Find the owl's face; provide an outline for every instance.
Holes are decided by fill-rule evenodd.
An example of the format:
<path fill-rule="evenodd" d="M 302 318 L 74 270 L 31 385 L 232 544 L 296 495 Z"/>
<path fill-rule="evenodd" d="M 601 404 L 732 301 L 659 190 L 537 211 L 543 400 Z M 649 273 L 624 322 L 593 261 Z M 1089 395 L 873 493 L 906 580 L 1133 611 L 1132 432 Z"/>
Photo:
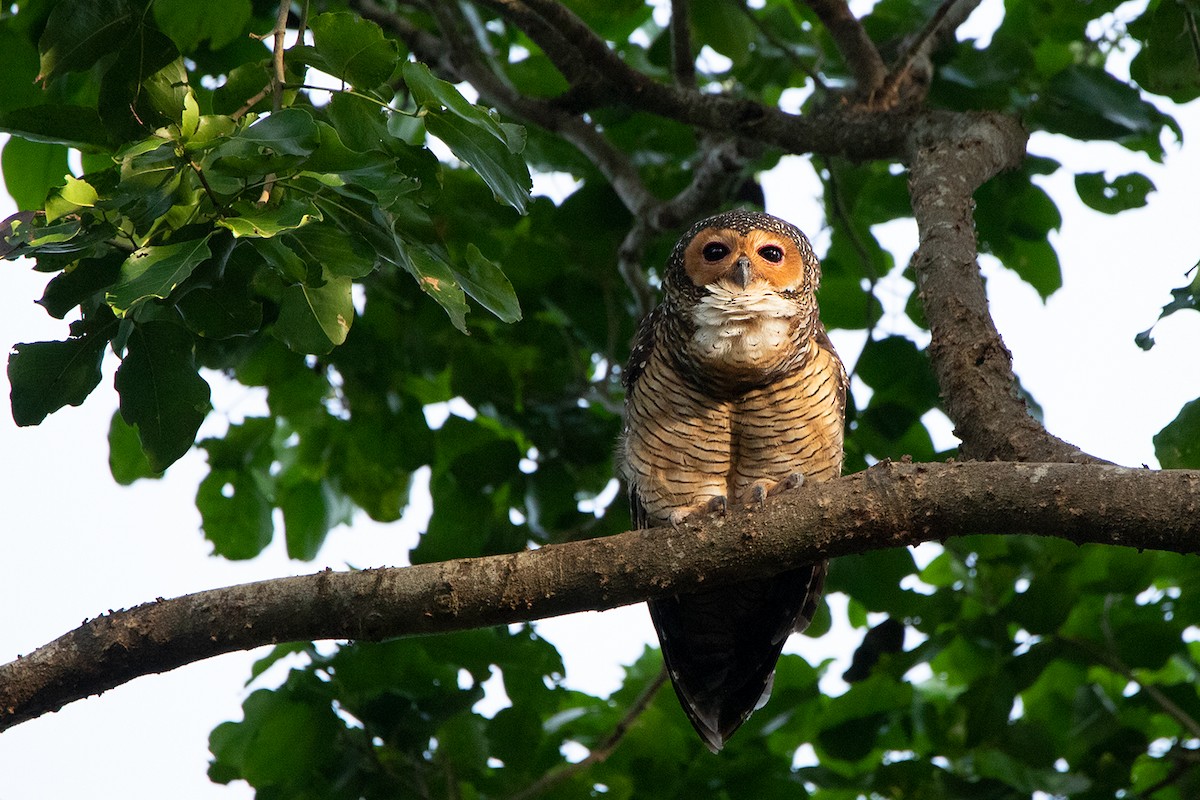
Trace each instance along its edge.
<path fill-rule="evenodd" d="M 665 273 L 666 307 L 683 325 L 682 357 L 708 381 L 732 387 L 760 383 L 800 364 L 818 326 L 815 293 L 819 280 L 819 266 L 806 237 L 792 225 L 773 216 L 755 212 L 733 211 L 698 222 L 678 243 Z"/>
<path fill-rule="evenodd" d="M 791 297 L 814 294 L 819 284 L 819 265 L 808 240 L 800 230 L 786 221 L 765 213 L 735 210 L 699 221 L 677 242 L 664 275 L 664 288 L 668 296 L 674 295 L 686 305 L 717 289 L 741 294 L 748 291 L 777 293 Z"/>
<path fill-rule="evenodd" d="M 727 291 L 737 292 L 750 290 L 755 284 L 766 284 L 757 288 L 773 291 L 793 292 L 802 289 L 806 271 L 806 261 L 795 240 L 777 231 L 757 227 L 744 232 L 730 228 L 710 227 L 697 232 L 683 252 L 683 271 L 696 287 L 720 286 Z"/>

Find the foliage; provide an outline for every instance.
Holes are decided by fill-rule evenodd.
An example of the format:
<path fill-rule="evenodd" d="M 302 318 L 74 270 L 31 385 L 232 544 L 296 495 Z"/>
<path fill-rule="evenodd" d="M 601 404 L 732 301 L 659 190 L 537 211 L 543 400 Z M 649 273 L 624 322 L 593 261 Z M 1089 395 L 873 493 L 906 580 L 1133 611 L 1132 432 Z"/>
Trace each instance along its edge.
<path fill-rule="evenodd" d="M 307 37 L 274 63 L 268 43 L 278 7 L 262 0 L 22 0 L 0 23 L 0 128 L 13 134 L 3 152 L 4 179 L 22 211 L 5 222 L 0 255 L 32 258 L 51 277 L 41 304 L 70 327 L 63 341 L 17 344 L 9 360 L 14 418 L 27 426 L 85 398 L 99 381 L 102 359 L 116 356 L 120 410 L 110 428 L 112 475 L 122 484 L 160 474 L 191 447 L 210 408 L 209 381 L 228 378 L 265 391 L 269 414 L 231 421 L 224 435 L 199 441 L 211 468 L 195 496 L 208 540 L 224 558 L 254 558 L 273 538 L 277 508 L 292 557 L 314 558 L 329 530 L 360 512 L 396 521 L 408 505 L 413 472 L 428 466 L 434 515 L 410 558 L 415 562 L 495 553 L 629 528 L 622 506 L 584 511 L 609 486 L 624 364 L 636 306 L 615 262 L 634 218 L 597 164 L 548 127 L 512 123 L 446 79 L 446 63 L 421 63 L 409 43 L 442 28 L 446 9 L 391 6 L 406 27 L 376 24 L 358 3 L 313 3 Z M 481 631 L 328 650 L 284 645 L 300 661 L 281 686 L 252 693 L 243 719 L 212 732 L 214 781 L 246 780 L 264 797 L 513 797 L 549 774 L 540 797 L 962 798 L 1196 796 L 1197 648 L 1191 639 L 1200 587 L 1182 557 L 1014 538 L 959 540 L 921 570 L 905 550 L 840 559 L 828 587 L 849 597 L 849 623 L 864 631 L 883 614 L 907 628 L 909 650 L 871 645 L 847 693 L 829 698 L 816 687 L 827 667 L 784 657 L 771 700 L 716 759 L 702 749 L 667 691 L 657 693 L 609 757 L 576 771 L 563 754 L 601 746 L 660 668 L 654 651 L 629 667 L 625 686 L 607 700 L 563 688 L 558 654 L 531 629 Z M 1093 24 L 1119 4 L 1011 1 L 989 45 L 953 41 L 934 52 L 930 106 L 1020 113 L 1030 126 L 1083 139 L 1107 139 L 1162 160 L 1164 136 L 1180 133 L 1147 93 L 1188 101 L 1200 95 L 1194 3 L 1156 0 L 1124 31 Z M 823 260 L 822 314 L 829 327 L 874 331 L 854 371 L 871 397 L 849 413 L 848 470 L 885 458 L 941 459 L 922 420 L 940 401 L 920 336 L 880 330 L 874 283 L 902 266 L 877 241 L 872 226 L 912 215 L 904 179 L 891 162 L 819 158 L 831 241 Z M 817 16 L 800 4 L 693 2 L 693 37 L 724 57 L 701 60 L 700 85 L 775 105 L 786 89 L 805 88 L 804 112 L 832 101 L 851 73 Z M 1061 222 L 1054 201 L 1033 179 L 1061 167 L 1036 156 L 977 193 L 979 244 L 1046 297 L 1062 283 L 1049 235 Z M 672 120 L 612 104 L 588 112 L 654 196 L 669 197 L 689 183 L 701 135 Z M 482 2 L 453 17 L 505 84 L 535 99 L 557 96 L 569 83 L 524 32 Z M 670 79 L 670 42 L 662 14 L 641 2 L 566 4 L 635 68 L 658 80 Z M 1081 200 L 1109 214 L 1140 206 L 1154 186 L 1142 174 L 1075 176 Z M 875 42 L 900 42 L 936 11 L 931 0 L 881 0 L 863 23 Z M 1195 466 L 1200 417 L 1191 403 L 1156 441 L 1164 466 Z M 569 174 L 576 186 L 561 202 L 531 194 L 531 172 Z M 489 717 L 474 710 L 489 674 L 499 673 L 512 705 Z M 431 426 L 424 408 L 458 397 L 476 412 Z M 1110 53 L 1138 43 L 1131 83 L 1105 70 Z M 662 264 L 676 230 L 649 240 L 643 263 Z M 716 205 L 762 196 L 749 178 L 735 183 Z M 742 177 L 773 167 L 780 151 L 761 150 Z M 912 332 L 926 329 L 917 295 L 906 305 Z M 1194 285 L 1163 312 L 1196 307 Z M 817 757 L 793 764 L 804 742 Z"/>

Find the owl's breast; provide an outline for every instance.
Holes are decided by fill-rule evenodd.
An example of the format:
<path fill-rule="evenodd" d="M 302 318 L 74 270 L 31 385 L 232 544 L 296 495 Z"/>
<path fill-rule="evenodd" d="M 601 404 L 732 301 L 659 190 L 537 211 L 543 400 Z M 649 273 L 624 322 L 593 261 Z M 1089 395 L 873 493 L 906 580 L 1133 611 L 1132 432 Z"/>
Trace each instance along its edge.
<path fill-rule="evenodd" d="M 802 322 L 800 310 L 794 301 L 768 289 L 731 290 L 718 283 L 708 287 L 709 292 L 692 307 L 690 315 L 695 330 L 688 345 L 689 355 L 707 370 L 716 370 L 749 376 L 756 372 L 769 373 L 798 358 L 797 330 Z"/>

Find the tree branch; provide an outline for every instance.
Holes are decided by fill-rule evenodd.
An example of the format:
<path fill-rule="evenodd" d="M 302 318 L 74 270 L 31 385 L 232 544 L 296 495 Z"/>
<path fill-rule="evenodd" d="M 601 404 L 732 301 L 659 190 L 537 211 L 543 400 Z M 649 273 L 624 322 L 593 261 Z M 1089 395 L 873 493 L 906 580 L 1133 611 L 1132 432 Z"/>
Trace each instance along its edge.
<path fill-rule="evenodd" d="M 968 458 L 1014 461 L 1073 462 L 1100 461 L 1050 434 L 1031 415 L 1017 392 L 1009 354 L 992 319 L 978 262 L 973 217 L 973 193 L 984 182 L 1004 170 L 1018 166 L 1024 157 L 1027 134 L 1015 119 L 998 115 L 961 115 L 946 124 L 927 116 L 914 128 L 909 159 L 909 190 L 921 242 L 912 263 L 932 336 L 928 350 L 946 410 L 962 443 L 961 453 Z"/>
<path fill-rule="evenodd" d="M 877 49 L 858 19 L 854 17 L 844 0 L 805 0 L 806 4 L 813 10 L 829 32 L 839 52 L 854 76 L 858 92 L 864 96 L 874 93 L 882 84 L 887 72 L 885 65 Z"/>
<path fill-rule="evenodd" d="M 914 114 L 893 114 L 863 109 L 838 107 L 801 115 L 790 114 L 774 107 L 725 94 L 708 94 L 689 87 L 660 83 L 628 65 L 573 12 L 553 0 L 478 0 L 482 4 L 502 14 L 534 41 L 572 84 L 573 111 L 587 110 L 576 106 L 581 95 L 591 104 L 610 104 L 644 111 L 717 133 L 731 134 L 783 148 L 792 153 L 816 152 L 862 160 L 899 157 Z M 590 67 L 586 80 L 572 80 L 564 65 L 580 60 Z"/>
<path fill-rule="evenodd" d="M 687 522 L 678 527 L 640 531 L 511 554 L 357 572 L 324 572 L 207 591 L 106 614 L 0 669 L 0 730 L 147 674 L 161 672 L 220 654 L 285 641 L 324 639 L 381 639 L 512 623 L 586 610 L 598 610 L 757 576 L 771 575 L 817 559 L 979 533 L 1044 535 L 1072 540 L 1183 552 L 1200 552 L 1200 471 L 1150 471 L 1098 465 L 977 463 L 921 464 L 883 462 L 861 473 L 805 487 L 770 500 L 764 510 Z"/>
<path fill-rule="evenodd" d="M 686 88 L 696 87 L 695 72 L 695 56 L 692 49 L 690 22 L 690 0 L 671 0 L 670 35 L 672 58 L 672 73 L 678 86 Z"/>

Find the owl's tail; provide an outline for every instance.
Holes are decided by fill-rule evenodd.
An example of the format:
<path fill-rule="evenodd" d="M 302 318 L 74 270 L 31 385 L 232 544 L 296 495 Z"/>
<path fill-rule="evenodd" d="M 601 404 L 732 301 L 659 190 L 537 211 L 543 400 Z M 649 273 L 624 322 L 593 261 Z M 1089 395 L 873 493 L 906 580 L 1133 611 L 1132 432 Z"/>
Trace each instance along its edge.
<path fill-rule="evenodd" d="M 750 581 L 699 593 L 652 600 L 648 604 L 657 631 L 666 665 L 681 705 L 697 732 L 713 752 L 718 752 L 755 709 L 764 705 L 771 691 L 776 663 L 788 635 L 808 627 L 822 595 L 827 564 L 823 562 L 795 569 L 766 580 Z"/>

